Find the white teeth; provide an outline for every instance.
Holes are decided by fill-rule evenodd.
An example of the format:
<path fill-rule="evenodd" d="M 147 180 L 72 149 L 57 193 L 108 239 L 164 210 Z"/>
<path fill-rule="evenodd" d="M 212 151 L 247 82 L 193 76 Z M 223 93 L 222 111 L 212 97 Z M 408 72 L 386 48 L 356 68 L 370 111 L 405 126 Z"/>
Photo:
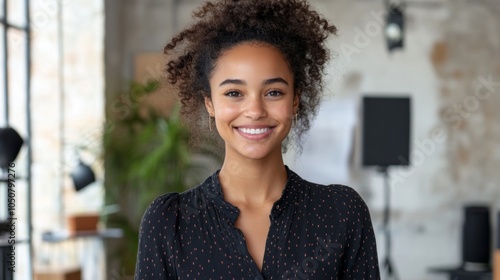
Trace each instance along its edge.
<path fill-rule="evenodd" d="M 252 129 L 244 128 L 239 128 L 243 133 L 248 134 L 256 135 L 258 134 L 262 134 L 270 130 L 268 129 L 270 128 L 262 128 L 256 129 L 250 128 Z"/>

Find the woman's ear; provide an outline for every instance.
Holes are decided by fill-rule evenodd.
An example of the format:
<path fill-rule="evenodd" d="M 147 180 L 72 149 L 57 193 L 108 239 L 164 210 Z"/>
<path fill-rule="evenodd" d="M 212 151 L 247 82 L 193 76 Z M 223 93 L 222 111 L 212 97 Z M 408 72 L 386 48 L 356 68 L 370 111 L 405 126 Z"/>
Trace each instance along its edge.
<path fill-rule="evenodd" d="M 205 104 L 205 108 L 206 106 L 207 111 L 212 118 L 214 115 L 214 110 L 212 100 L 208 97 L 206 97 L 208 96 L 204 97 L 205 102 L 204 102 Z"/>
<path fill-rule="evenodd" d="M 295 92 L 293 103 L 293 108 L 294 114 L 298 112 L 298 110 L 300 102 L 300 94 L 299 92 Z"/>

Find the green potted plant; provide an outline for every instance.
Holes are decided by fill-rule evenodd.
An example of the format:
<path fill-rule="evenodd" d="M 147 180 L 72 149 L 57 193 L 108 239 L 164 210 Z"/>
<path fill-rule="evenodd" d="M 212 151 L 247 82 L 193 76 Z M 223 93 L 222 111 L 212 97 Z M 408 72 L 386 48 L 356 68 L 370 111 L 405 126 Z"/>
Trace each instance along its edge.
<path fill-rule="evenodd" d="M 106 204 L 119 204 L 121 209 L 118 214 L 109 215 L 106 226 L 123 228 L 124 238 L 122 244 L 117 252 L 120 258 L 121 266 L 128 273 L 133 273 L 138 244 L 138 236 L 140 220 L 148 205 L 159 195 L 169 192 L 180 192 L 202 180 L 200 170 L 204 168 L 191 159 L 192 150 L 189 144 L 189 133 L 187 128 L 180 120 L 177 107 L 167 116 L 160 115 L 152 109 L 139 106 L 131 106 L 129 115 L 119 120 L 114 120 L 107 124 L 104 137 L 106 177 L 105 181 L 106 195 Z M 130 94 L 146 96 L 158 90 L 160 84 L 156 81 L 152 81 L 144 85 L 132 84 Z M 220 161 L 222 157 L 212 150 L 216 148 L 204 145 L 202 149 L 198 149 L 196 153 L 201 153 Z"/>

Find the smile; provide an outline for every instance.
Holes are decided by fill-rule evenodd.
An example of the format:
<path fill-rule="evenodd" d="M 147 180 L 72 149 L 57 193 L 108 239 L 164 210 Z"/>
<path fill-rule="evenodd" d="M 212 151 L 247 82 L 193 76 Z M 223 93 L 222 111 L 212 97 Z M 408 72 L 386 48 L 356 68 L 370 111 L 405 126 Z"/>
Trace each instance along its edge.
<path fill-rule="evenodd" d="M 263 134 L 269 131 L 271 129 L 269 128 L 256 128 L 258 129 L 252 128 L 238 128 L 240 131 L 246 134 L 256 135 Z"/>

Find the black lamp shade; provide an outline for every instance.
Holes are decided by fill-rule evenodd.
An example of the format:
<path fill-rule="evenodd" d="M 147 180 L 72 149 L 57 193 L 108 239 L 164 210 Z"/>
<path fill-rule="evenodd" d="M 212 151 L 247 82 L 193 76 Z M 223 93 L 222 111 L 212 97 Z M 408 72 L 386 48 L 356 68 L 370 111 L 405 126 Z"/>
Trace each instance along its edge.
<path fill-rule="evenodd" d="M 95 182 L 95 177 L 94 173 L 91 168 L 80 160 L 78 165 L 75 168 L 71 174 L 72 179 L 76 190 L 79 191 L 90 184 L 94 182 Z"/>
<path fill-rule="evenodd" d="M 8 168 L 10 163 L 12 163 L 16 158 L 24 142 L 20 135 L 11 127 L 4 128 L 0 128 L 0 168 Z"/>

